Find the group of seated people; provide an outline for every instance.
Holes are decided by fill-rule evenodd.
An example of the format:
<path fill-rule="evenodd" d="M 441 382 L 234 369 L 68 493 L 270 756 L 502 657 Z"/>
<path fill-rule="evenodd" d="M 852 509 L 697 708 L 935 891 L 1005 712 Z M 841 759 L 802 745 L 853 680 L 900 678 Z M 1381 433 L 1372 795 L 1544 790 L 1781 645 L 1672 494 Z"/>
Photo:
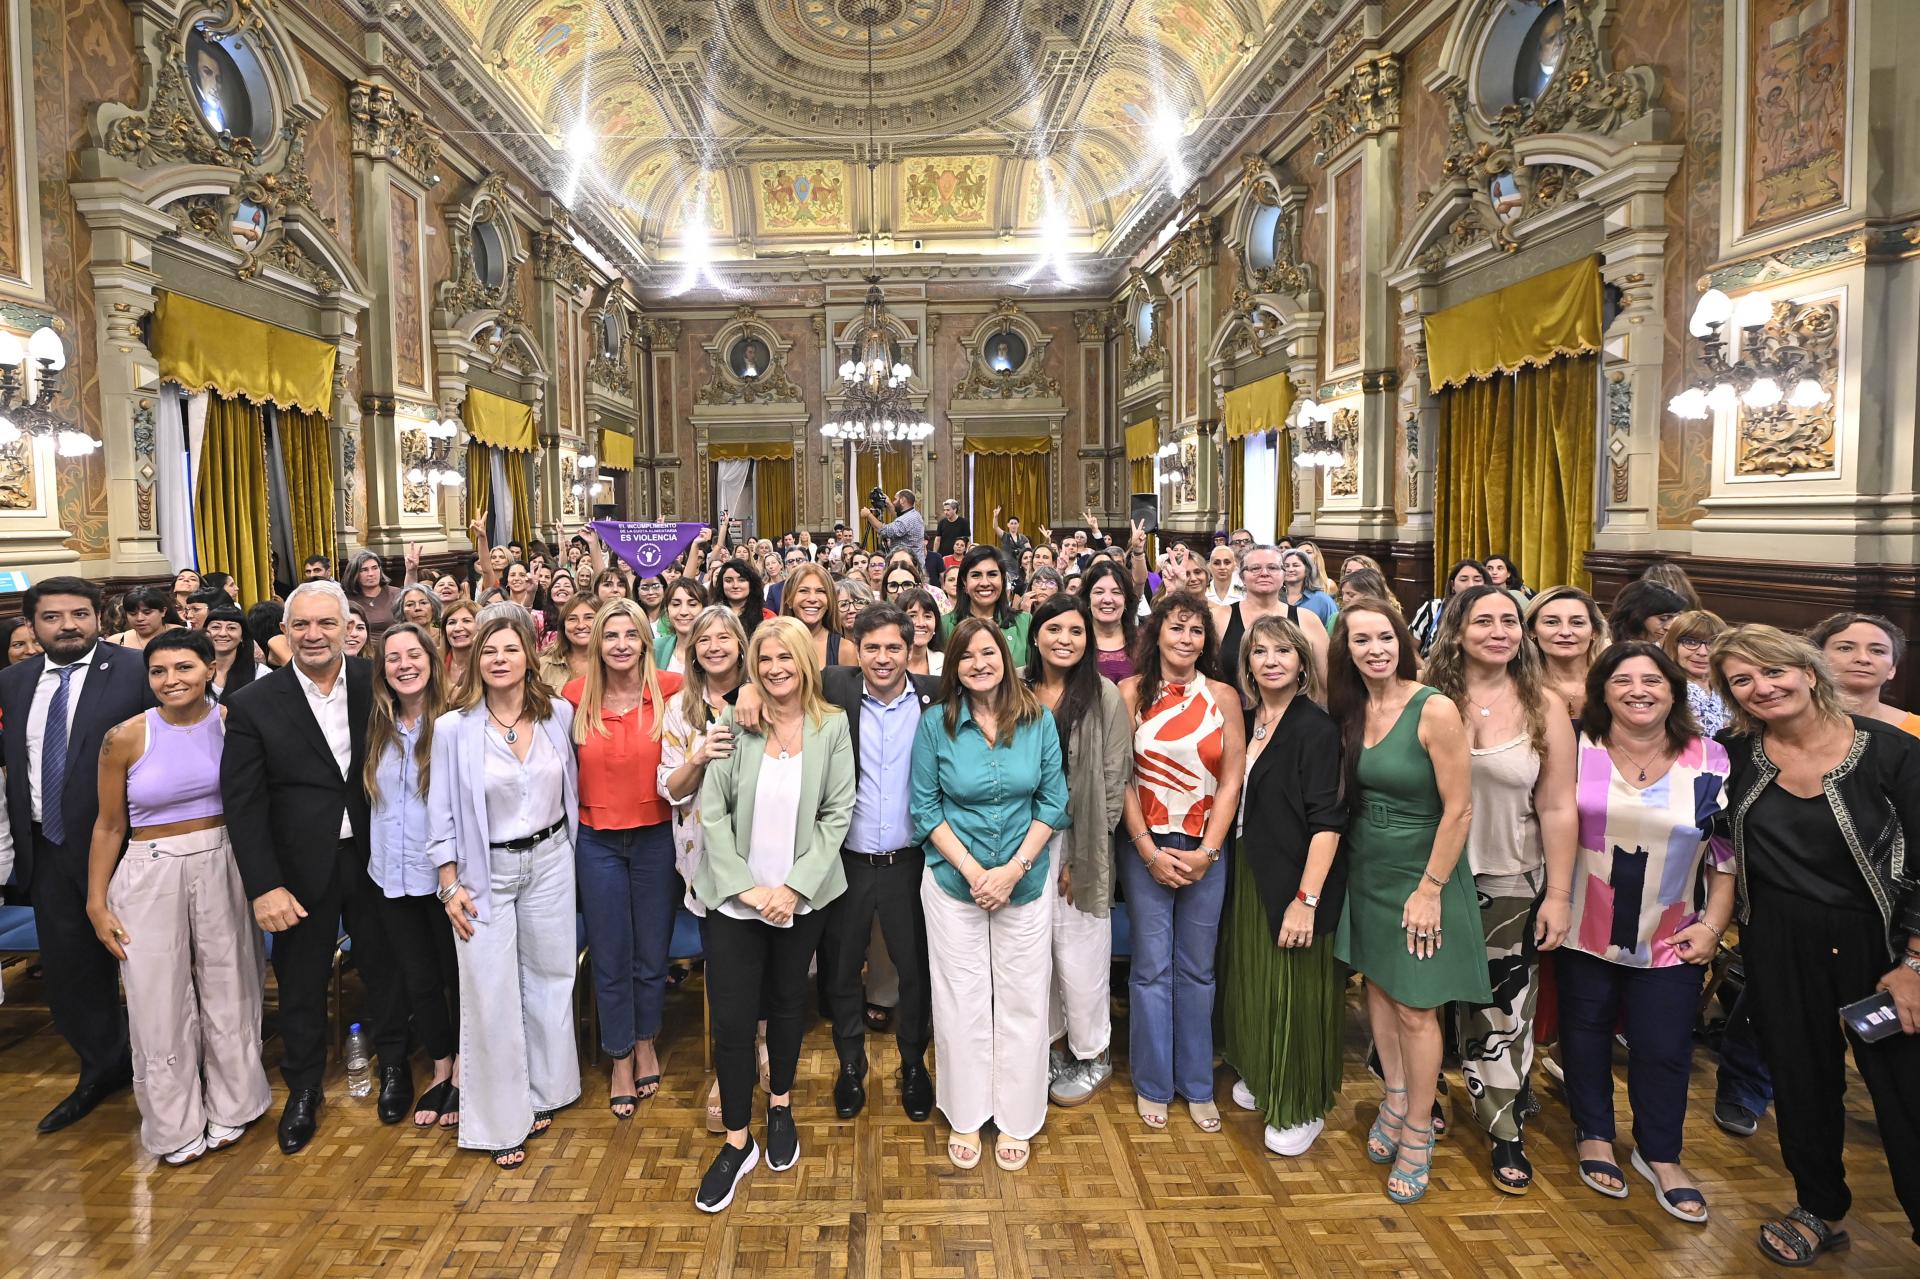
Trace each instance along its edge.
<path fill-rule="evenodd" d="M 130 591 L 105 618 L 99 589 L 72 577 L 37 582 L 8 637 L 0 703 L 16 880 L 34 902 L 54 1022 L 81 1058 L 80 1085 L 41 1125 L 64 1128 L 131 1079 L 149 1152 L 177 1165 L 234 1142 L 270 1105 L 261 1052 L 264 954 L 272 953 L 287 1094 L 277 1138 L 290 1155 L 312 1140 L 323 1106 L 329 963 L 344 919 L 377 1060 L 379 1118 L 438 1129 L 511 1170 L 583 1087 L 572 1021 L 576 915 L 583 921 L 612 1116 L 631 1121 L 663 1084 L 658 1050 L 676 914 L 698 916 L 715 1067 L 705 1122 L 720 1140 L 695 1200 L 717 1213 L 759 1162 L 782 1173 L 802 1156 L 794 1073 L 817 994 L 833 1025 L 836 1117 L 865 1109 L 870 1029 L 895 1035 L 898 1104 L 916 1122 L 941 1112 L 951 1161 L 1023 1168 L 1053 1106 L 1083 1105 L 1112 1083 L 1113 911 L 1127 912 L 1125 1071 L 1141 1124 L 1218 1133 L 1217 1059 L 1278 1157 L 1307 1156 L 1340 1089 L 1348 980 L 1357 973 L 1382 1095 L 1364 1146 L 1396 1204 L 1428 1193 L 1449 1027 L 1493 1186 L 1527 1194 L 1536 1055 L 1562 1084 L 1586 1189 L 1629 1199 L 1612 1099 L 1616 1032 L 1626 1040 L 1632 1170 L 1664 1213 L 1700 1224 L 1710 1209 L 1683 1160 L 1689 1077 L 1707 972 L 1737 944 L 1746 987 L 1724 1028 L 1718 1123 L 1744 1136 L 1771 1104 L 1798 1202 L 1759 1234 L 1767 1257 L 1794 1266 L 1846 1244 L 1844 1054 L 1852 1048 L 1902 1208 L 1920 1224 L 1920 891 L 1904 832 L 1920 829 L 1920 718 L 1882 702 L 1907 640 L 1885 617 L 1843 613 L 1802 634 L 1716 617 L 1671 564 L 1620 591 L 1609 614 L 1575 585 L 1529 589 L 1510 557 L 1461 561 L 1409 623 L 1377 563 L 1355 555 L 1331 576 L 1318 547 L 1224 533 L 1208 553 L 1083 530 L 968 542 L 950 507 L 932 540 L 915 521 L 874 524 L 887 549 L 800 532 L 728 547 L 726 519 L 658 577 L 634 580 L 586 528 L 560 548 L 479 545 L 468 575 L 355 554 L 340 575 L 318 558 L 286 599 L 242 607 L 221 575 L 182 571 L 170 591 Z M 1878 998 L 1895 1032 L 1869 1041 L 1843 1030 L 1837 1008 Z M 417 1095 L 410 1053 L 433 1062 Z"/>

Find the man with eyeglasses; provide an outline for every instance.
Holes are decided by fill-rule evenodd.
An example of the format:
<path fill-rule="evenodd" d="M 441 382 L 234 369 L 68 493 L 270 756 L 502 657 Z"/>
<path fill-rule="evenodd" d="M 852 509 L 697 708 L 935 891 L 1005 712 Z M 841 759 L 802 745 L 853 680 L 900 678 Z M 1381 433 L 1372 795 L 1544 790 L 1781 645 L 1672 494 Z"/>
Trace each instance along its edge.
<path fill-rule="evenodd" d="M 1249 529 L 1234 529 L 1229 539 L 1229 544 L 1237 557 L 1244 558 L 1245 553 L 1254 546 L 1254 537 Z"/>

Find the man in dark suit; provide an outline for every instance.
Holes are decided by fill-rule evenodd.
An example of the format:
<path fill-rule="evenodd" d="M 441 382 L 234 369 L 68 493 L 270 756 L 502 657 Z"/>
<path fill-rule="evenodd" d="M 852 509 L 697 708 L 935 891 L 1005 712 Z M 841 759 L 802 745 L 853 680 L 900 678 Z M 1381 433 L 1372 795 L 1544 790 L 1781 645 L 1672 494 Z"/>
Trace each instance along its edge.
<path fill-rule="evenodd" d="M 856 764 L 856 802 L 842 856 L 848 889 L 830 905 L 819 958 L 826 980 L 840 1070 L 835 1087 L 836 1112 L 842 1119 L 855 1117 L 865 1105 L 865 999 L 862 972 L 875 917 L 900 980 L 894 1027 L 902 1061 L 902 1107 L 914 1121 L 928 1118 L 935 1093 L 923 1061 L 932 1026 L 925 923 L 919 897 L 925 850 L 913 842 L 910 807 L 912 750 L 921 715 L 937 694 L 938 680 L 907 673 L 912 625 L 900 608 L 879 602 L 862 611 L 852 629 L 859 667 L 829 667 L 824 675 L 825 697 L 847 714 Z"/>
<path fill-rule="evenodd" d="M 17 883 L 26 887 L 33 905 L 50 1008 L 57 1028 L 77 1053 L 82 1067 L 76 1088 L 38 1123 L 41 1133 L 57 1131 L 84 1117 L 108 1094 L 132 1082 L 127 1022 L 119 996 L 117 962 L 98 940 L 86 913 L 88 858 L 98 808 L 97 763 L 105 731 L 153 704 L 139 653 L 99 640 L 100 589 L 77 577 L 54 577 L 36 583 L 26 592 L 23 609 L 44 654 L 0 671 L 0 720 L 3 724 L 8 814 L 15 835 Z"/>
<path fill-rule="evenodd" d="M 361 779 L 373 676 L 369 662 L 343 654 L 349 605 L 338 583 L 312 580 L 296 588 L 287 599 L 284 628 L 294 660 L 236 692 L 228 702 L 221 786 L 234 853 L 259 926 L 274 935 L 272 958 L 278 984 L 284 1075 L 290 1093 L 277 1131 L 283 1153 L 294 1154 L 308 1144 L 316 1128 L 328 1039 L 328 987 L 342 913 L 356 939 L 370 934 L 353 926 L 374 889 L 368 876 L 369 808 Z M 411 1104 L 411 1087 L 404 1063 L 382 1063 L 380 1109 Z M 387 995 L 382 963 L 356 944 L 356 959 L 376 1011 Z"/>

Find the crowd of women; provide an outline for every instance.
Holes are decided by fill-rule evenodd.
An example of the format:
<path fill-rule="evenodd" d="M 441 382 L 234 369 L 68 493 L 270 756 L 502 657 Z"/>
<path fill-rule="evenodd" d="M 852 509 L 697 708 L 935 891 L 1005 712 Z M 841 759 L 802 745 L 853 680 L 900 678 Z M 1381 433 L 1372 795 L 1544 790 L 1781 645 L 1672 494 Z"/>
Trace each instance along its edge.
<path fill-rule="evenodd" d="M 612 1114 L 630 1120 L 661 1086 L 660 1034 L 676 913 L 699 916 L 716 1067 L 706 1121 L 721 1140 L 696 1201 L 719 1212 L 758 1163 L 783 1172 L 801 1157 L 794 1074 L 816 994 L 834 1024 L 836 1115 L 851 1119 L 867 1102 L 866 1031 L 892 1029 L 900 1048 L 899 1102 L 915 1120 L 943 1113 L 952 1163 L 975 1168 L 989 1126 L 999 1167 L 1024 1168 L 1051 1106 L 1084 1104 L 1116 1077 L 1110 1020 L 1114 909 L 1130 920 L 1125 1065 L 1140 1123 L 1217 1132 L 1216 1059 L 1280 1157 L 1310 1150 L 1339 1091 L 1347 982 L 1357 972 L 1382 1095 L 1364 1146 L 1398 1204 L 1428 1193 L 1450 1032 L 1494 1187 L 1527 1194 L 1538 1063 L 1562 1081 L 1584 1186 L 1614 1200 L 1631 1196 L 1614 1116 L 1614 1047 L 1624 1040 L 1633 1171 L 1673 1218 L 1704 1223 L 1710 1207 L 1684 1162 L 1689 1078 L 1709 972 L 1737 946 L 1748 992 L 1738 1018 L 1799 1199 L 1757 1241 L 1772 1261 L 1799 1266 L 1847 1243 L 1843 1092 L 1848 1048 L 1870 1093 L 1898 1200 L 1920 1224 L 1920 890 L 1904 834 L 1920 827 L 1920 718 L 1881 701 L 1907 640 L 1886 618 L 1843 613 L 1805 635 L 1717 618 L 1669 564 L 1619 592 L 1609 612 L 1572 585 L 1533 590 L 1506 556 L 1457 563 L 1409 622 L 1377 563 L 1354 555 L 1333 576 L 1313 544 L 1257 545 L 1239 530 L 1202 555 L 1085 530 L 972 544 L 942 520 L 940 540 L 875 552 L 841 531 L 726 546 L 724 522 L 659 577 L 633 581 L 585 529 L 560 551 L 484 545 L 467 577 L 355 555 L 338 581 L 320 560 L 287 599 L 242 609 L 219 574 L 180 573 L 172 591 L 131 591 L 104 622 L 97 590 L 72 578 L 37 584 L 10 630 L 1 680 L 13 816 L 45 854 L 46 720 L 67 721 L 67 670 L 104 634 L 144 652 L 145 700 L 103 738 L 85 889 L 87 921 L 124 973 L 143 1143 L 171 1165 L 231 1142 L 269 1103 L 260 1057 L 261 930 L 273 941 L 289 1093 L 279 1141 L 298 1151 L 318 1124 L 326 1007 L 312 1029 L 302 928 L 350 932 L 377 1054 L 380 1119 L 440 1128 L 509 1169 L 582 1089 L 572 1022 L 576 915 L 584 932 Z M 272 844 L 301 829 L 340 851 L 339 882 L 300 881 Z M 1879 997 L 1897 1033 L 1868 1041 L 1844 1031 L 1837 1009 Z M 433 1065 L 417 1098 L 407 1057 L 418 1047 Z M 111 1070 L 68 1099 L 84 1115 Z"/>

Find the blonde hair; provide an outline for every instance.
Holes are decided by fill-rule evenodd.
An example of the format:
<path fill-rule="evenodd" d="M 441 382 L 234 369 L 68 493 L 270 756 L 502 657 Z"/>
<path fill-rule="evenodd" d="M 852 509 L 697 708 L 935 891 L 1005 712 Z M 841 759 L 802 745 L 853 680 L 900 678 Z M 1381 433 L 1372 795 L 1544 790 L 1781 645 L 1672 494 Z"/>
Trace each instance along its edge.
<path fill-rule="evenodd" d="M 596 613 L 589 643 L 589 659 L 577 713 L 572 726 L 572 736 L 576 745 L 584 745 L 589 732 L 605 737 L 612 737 L 601 714 L 607 679 L 602 643 L 609 620 L 624 616 L 634 622 L 638 632 L 635 642 L 638 651 L 639 671 L 643 691 L 642 704 L 652 707 L 651 740 L 659 741 L 663 732 L 664 710 L 657 672 L 652 656 L 653 628 L 639 602 L 627 597 L 619 597 L 605 602 Z"/>
<path fill-rule="evenodd" d="M 771 640 L 780 643 L 794 659 L 801 681 L 800 701 L 808 722 L 817 728 L 827 715 L 840 713 L 839 708 L 825 700 L 822 689 L 822 675 L 809 631 L 797 618 L 777 617 L 761 624 L 754 632 L 747 645 L 746 665 L 749 680 L 768 702 L 772 699 L 760 679 L 759 661 L 766 644 Z M 763 727 L 768 719 L 763 715 Z"/>
<path fill-rule="evenodd" d="M 1310 700 L 1324 705 L 1325 689 L 1314 660 L 1312 650 L 1299 627 L 1283 615 L 1269 615 L 1257 619 L 1245 632 L 1238 653 L 1238 670 L 1230 673 L 1236 681 L 1240 690 L 1256 709 L 1261 703 L 1261 690 L 1253 674 L 1251 653 L 1255 644 L 1261 640 L 1282 644 L 1296 655 L 1301 665 L 1300 689 Z"/>
<path fill-rule="evenodd" d="M 1680 643 L 1682 639 L 1701 638 L 1711 641 L 1728 629 L 1728 624 L 1717 614 L 1707 610 L 1693 609 L 1677 615 L 1669 625 L 1661 644 L 1662 649 L 1678 663 L 1680 659 Z"/>
<path fill-rule="evenodd" d="M 735 613 L 725 605 L 707 605 L 695 618 L 690 626 L 685 642 L 686 650 L 681 708 L 690 725 L 700 730 L 710 722 L 711 714 L 706 700 L 708 676 L 697 657 L 697 643 L 705 632 L 717 626 L 732 633 L 739 648 L 736 663 L 744 677 L 748 638 Z"/>
<path fill-rule="evenodd" d="M 794 567 L 783 585 L 780 615 L 798 620 L 794 607 L 796 588 L 804 581 L 812 581 L 826 592 L 826 602 L 822 616 L 822 625 L 833 634 L 843 634 L 839 616 L 839 591 L 830 573 L 820 564 L 808 561 Z"/>
<path fill-rule="evenodd" d="M 1611 642 L 1610 632 L 1604 615 L 1591 595 L 1579 588 L 1568 585 L 1560 585 L 1546 589 L 1534 597 L 1524 610 L 1523 621 L 1529 643 L 1538 643 L 1533 639 L 1536 619 L 1546 606 L 1556 602 L 1571 599 L 1581 603 L 1588 613 L 1592 635 L 1587 655 L 1587 665 L 1589 670 Z"/>
<path fill-rule="evenodd" d="M 1731 714 L 1733 731 L 1743 735 L 1759 735 L 1765 732 L 1765 724 L 1750 714 L 1733 693 L 1723 668 L 1727 659 L 1742 660 L 1758 667 L 1783 666 L 1804 670 L 1813 678 L 1810 694 L 1815 713 L 1823 717 L 1850 724 L 1850 715 L 1833 680 L 1822 651 L 1805 638 L 1766 624 L 1746 624 L 1723 631 L 1715 640 L 1711 653 L 1714 686 Z"/>
<path fill-rule="evenodd" d="M 362 781 L 370 804 L 377 806 L 381 800 L 378 772 L 388 747 L 399 742 L 398 701 L 386 679 L 384 661 L 386 647 L 401 636 L 412 637 L 425 650 L 428 666 L 414 756 L 418 796 L 426 796 L 430 782 L 434 721 L 445 709 L 447 700 L 442 657 L 431 633 L 422 625 L 403 621 L 393 624 L 373 650 L 374 674 Z"/>
<path fill-rule="evenodd" d="M 552 698 L 538 673 L 538 650 L 529 615 L 521 606 L 508 604 L 489 607 L 478 620 L 478 629 L 469 650 L 468 675 L 457 695 L 454 708 L 466 713 L 482 703 L 486 689 L 484 678 L 473 678 L 483 646 L 495 634 L 504 630 L 512 631 L 520 641 L 524 652 L 525 664 L 522 681 L 526 712 L 534 721 L 545 721 L 552 716 Z"/>

